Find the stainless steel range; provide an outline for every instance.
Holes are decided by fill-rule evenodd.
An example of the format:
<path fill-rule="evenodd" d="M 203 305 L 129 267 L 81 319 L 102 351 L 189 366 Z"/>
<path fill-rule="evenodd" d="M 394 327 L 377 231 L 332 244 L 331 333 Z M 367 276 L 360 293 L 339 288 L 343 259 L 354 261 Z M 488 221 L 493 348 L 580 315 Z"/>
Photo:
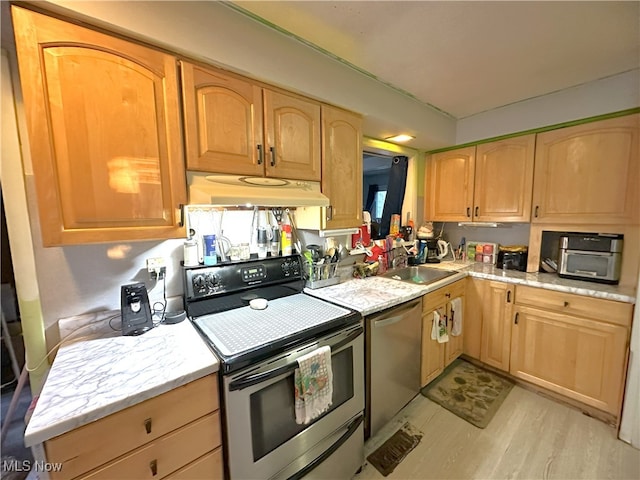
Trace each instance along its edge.
<path fill-rule="evenodd" d="M 364 386 L 364 341 L 362 316 L 357 312 L 303 294 L 304 280 L 301 256 L 295 255 L 204 267 L 186 268 L 184 272 L 185 288 L 185 307 L 192 322 L 221 361 L 220 387 L 224 420 L 226 474 L 230 479 L 271 478 L 351 478 L 364 462 L 363 434 Z M 330 347 L 333 395 L 330 408 L 308 424 L 296 424 L 294 373 L 299 366 L 297 359 L 326 346 Z"/>

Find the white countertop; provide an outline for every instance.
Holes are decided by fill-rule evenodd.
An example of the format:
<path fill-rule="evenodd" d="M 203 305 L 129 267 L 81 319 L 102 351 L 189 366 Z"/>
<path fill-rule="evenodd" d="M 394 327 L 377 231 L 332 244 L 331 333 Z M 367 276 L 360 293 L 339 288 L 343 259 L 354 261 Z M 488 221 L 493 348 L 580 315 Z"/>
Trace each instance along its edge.
<path fill-rule="evenodd" d="M 140 336 L 123 336 L 109 327 L 108 318 L 114 318 L 114 324 L 119 323 L 119 310 L 72 317 L 59 321 L 61 338 L 69 336 L 58 352 L 25 433 L 25 446 L 32 446 L 217 371 L 219 362 L 188 320 L 175 325 L 162 325 Z M 349 280 L 343 283 L 319 289 L 305 289 L 305 293 L 358 311 L 366 316 L 416 298 L 468 276 L 523 285 L 635 304 L 635 293 L 630 288 L 560 278 L 556 274 L 532 273 L 498 269 L 493 265 L 479 263 L 443 262 L 424 266 L 459 271 L 456 274 L 427 286 L 381 277 Z"/>
<path fill-rule="evenodd" d="M 69 337 L 58 351 L 25 432 L 25 445 L 29 447 L 156 396 L 217 371 L 219 367 L 218 361 L 188 319 L 174 325 L 161 325 L 139 336 L 123 336 L 108 325 L 110 317 L 115 327 L 120 324 L 120 310 L 78 316 L 60 320 L 59 325 L 61 338 Z"/>
<path fill-rule="evenodd" d="M 315 296 L 321 299 L 354 309 L 365 315 L 378 312 L 421 296 L 449 284 L 466 277 L 467 273 L 461 272 L 426 286 L 377 276 L 360 279 L 352 279 L 340 284 L 318 289 L 305 289 L 305 293 Z"/>
<path fill-rule="evenodd" d="M 443 262 L 433 265 L 437 268 L 450 269 L 467 272 L 468 276 L 510 283 L 524 285 L 556 291 L 581 295 L 627 303 L 635 304 L 636 296 L 633 288 L 627 288 L 618 286 L 585 281 L 562 278 L 556 274 L 539 272 L 527 273 L 514 270 L 507 270 L 499 269 L 495 265 L 476 262 Z"/>
<path fill-rule="evenodd" d="M 422 265 L 426 267 L 459 271 L 457 274 L 426 286 L 382 277 L 368 277 L 364 279 L 351 279 L 340 284 L 318 289 L 304 289 L 306 293 L 328 301 L 354 309 L 365 315 L 371 314 L 416 298 L 467 276 L 529 286 L 551 290 L 635 304 L 635 295 L 633 289 L 610 285 L 561 278 L 554 274 L 542 273 L 528 273 L 512 270 L 503 270 L 489 264 L 457 261 Z"/>

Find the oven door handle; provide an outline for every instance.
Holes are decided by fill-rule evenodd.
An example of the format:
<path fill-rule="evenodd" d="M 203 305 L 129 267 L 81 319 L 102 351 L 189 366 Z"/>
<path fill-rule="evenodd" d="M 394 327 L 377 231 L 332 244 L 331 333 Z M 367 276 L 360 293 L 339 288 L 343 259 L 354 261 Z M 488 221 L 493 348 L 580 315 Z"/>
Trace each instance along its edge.
<path fill-rule="evenodd" d="M 364 415 L 360 415 L 352 421 L 343 435 L 324 452 L 301 470 L 292 475 L 288 480 L 297 480 L 301 479 L 332 455 L 337 450 L 354 434 L 364 419 Z"/>
<path fill-rule="evenodd" d="M 299 366 L 298 362 L 294 361 L 285 365 L 260 373 L 239 378 L 231 382 L 228 387 L 230 391 L 234 391 L 243 389 L 263 382 L 287 373 L 295 371 Z M 352 332 L 346 337 L 335 344 L 330 346 L 332 350 L 336 350 L 351 342 L 363 333 L 363 328 L 360 327 Z"/>

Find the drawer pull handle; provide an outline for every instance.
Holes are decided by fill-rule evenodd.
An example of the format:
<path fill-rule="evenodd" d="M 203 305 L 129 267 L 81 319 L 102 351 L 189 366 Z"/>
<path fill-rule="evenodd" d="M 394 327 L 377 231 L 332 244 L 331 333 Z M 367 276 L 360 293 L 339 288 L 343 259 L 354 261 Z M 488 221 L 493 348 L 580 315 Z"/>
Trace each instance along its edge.
<path fill-rule="evenodd" d="M 152 476 L 156 476 L 158 472 L 157 471 L 157 460 L 153 459 L 149 464 L 152 475 Z"/>
<path fill-rule="evenodd" d="M 152 420 L 151 418 L 147 418 L 144 422 L 145 428 L 147 434 L 150 434 L 152 430 Z"/>
<path fill-rule="evenodd" d="M 446 293 L 445 296 L 446 298 L 450 298 L 451 296 L 451 294 L 450 293 Z"/>
<path fill-rule="evenodd" d="M 479 208 L 477 205 L 475 208 L 475 216 L 478 217 L 479 215 Z"/>
<path fill-rule="evenodd" d="M 470 211 L 470 207 L 467 207 L 466 210 L 466 215 L 467 217 L 471 217 Z"/>
<path fill-rule="evenodd" d="M 535 206 L 535 210 L 534 215 L 535 218 L 538 218 L 539 206 Z"/>
<path fill-rule="evenodd" d="M 565 301 L 564 302 L 564 307 L 568 307 L 569 306 L 569 302 Z"/>
<path fill-rule="evenodd" d="M 510 300 L 511 292 L 509 289 L 507 292 L 506 302 L 509 303 L 510 303 Z"/>
<path fill-rule="evenodd" d="M 518 325 L 519 315 L 519 313 L 517 313 L 516 312 L 514 321 L 515 325 Z"/>
<path fill-rule="evenodd" d="M 271 159 L 270 165 L 273 166 L 275 166 L 276 162 L 276 156 L 275 147 L 270 147 Z"/>
<path fill-rule="evenodd" d="M 257 146 L 258 153 L 258 157 L 257 161 L 258 165 L 261 165 L 263 162 L 263 151 L 262 146 L 263 145 L 259 144 Z"/>

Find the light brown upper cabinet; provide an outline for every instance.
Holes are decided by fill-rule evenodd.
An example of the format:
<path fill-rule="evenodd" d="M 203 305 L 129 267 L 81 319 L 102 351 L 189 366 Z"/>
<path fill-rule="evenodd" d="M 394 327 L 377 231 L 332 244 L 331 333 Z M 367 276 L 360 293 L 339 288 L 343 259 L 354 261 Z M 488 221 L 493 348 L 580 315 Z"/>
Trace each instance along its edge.
<path fill-rule="evenodd" d="M 362 118 L 357 114 L 326 105 L 322 105 L 322 178 L 321 187 L 323 194 L 330 199 L 330 207 L 300 207 L 296 209 L 296 220 L 298 228 L 320 230 L 359 227 L 363 222 L 362 213 Z"/>
<path fill-rule="evenodd" d="M 262 176 L 317 181 L 321 180 L 320 115 L 320 104 L 311 100 L 265 88 L 248 79 L 227 72 L 182 61 L 182 78 L 187 169 L 207 172 Z"/>
<path fill-rule="evenodd" d="M 427 160 L 425 185 L 426 189 L 425 196 L 425 210 L 427 220 L 436 221 L 472 221 L 472 215 L 475 161 L 476 146 L 469 147 L 432 154 Z"/>
<path fill-rule="evenodd" d="M 639 224 L 640 182 L 640 160 L 638 151 L 640 142 L 640 114 L 635 114 L 537 134 L 536 160 L 533 202 L 532 223 L 595 224 Z"/>
<path fill-rule="evenodd" d="M 179 224 L 179 205 L 186 202 L 176 58 L 158 51 L 18 7 L 12 7 L 17 53 L 28 128 L 30 149 L 44 246 L 117 241 L 170 238 L 184 236 L 184 229 Z"/>
<path fill-rule="evenodd" d="M 506 139 L 499 141 L 477 145 L 476 150 L 473 221 L 528 222 L 530 218 L 531 203 L 533 183 L 535 134 Z"/>
<path fill-rule="evenodd" d="M 530 221 L 530 213 L 533 177 L 535 135 L 527 135 L 434 154 L 427 160 L 426 181 L 427 191 L 425 195 L 427 218 L 433 221 L 526 222 Z"/>
<path fill-rule="evenodd" d="M 362 120 L 359 115 L 332 107 L 323 105 L 322 110 L 323 127 L 322 132 L 323 151 L 322 162 L 322 191 L 331 201 L 330 207 L 326 208 L 326 222 L 324 228 L 329 229 L 359 227 L 362 223 L 362 180 Z"/>

